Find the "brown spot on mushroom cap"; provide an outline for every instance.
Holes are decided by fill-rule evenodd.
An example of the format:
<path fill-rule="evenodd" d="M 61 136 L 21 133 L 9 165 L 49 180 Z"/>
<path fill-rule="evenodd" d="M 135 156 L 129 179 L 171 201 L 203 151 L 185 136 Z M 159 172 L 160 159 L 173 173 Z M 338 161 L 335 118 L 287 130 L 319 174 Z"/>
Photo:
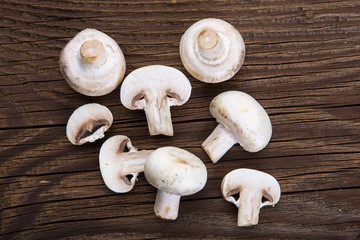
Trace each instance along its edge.
<path fill-rule="evenodd" d="M 181 153 L 171 152 L 169 154 L 174 160 L 173 162 L 176 164 L 187 165 L 192 168 L 196 168 L 201 167 L 197 164 L 198 163 L 191 160 L 193 159 L 183 158 L 181 157 Z"/>
<path fill-rule="evenodd" d="M 76 136 L 76 142 L 79 143 L 81 139 L 85 138 L 92 135 L 95 132 L 99 129 L 104 126 L 110 125 L 110 123 L 105 119 L 100 119 L 102 120 L 97 120 L 95 121 L 91 120 L 83 125 L 80 129 Z"/>
<path fill-rule="evenodd" d="M 186 160 L 182 159 L 177 159 L 176 162 L 182 164 L 189 164 Z"/>

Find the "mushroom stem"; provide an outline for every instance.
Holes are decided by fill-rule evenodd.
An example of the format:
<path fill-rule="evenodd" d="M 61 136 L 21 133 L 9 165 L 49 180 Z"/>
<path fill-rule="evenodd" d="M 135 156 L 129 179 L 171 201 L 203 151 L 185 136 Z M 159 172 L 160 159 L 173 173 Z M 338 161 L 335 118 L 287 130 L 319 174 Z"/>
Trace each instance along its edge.
<path fill-rule="evenodd" d="M 258 192 L 244 191 L 242 191 L 240 195 L 239 202 L 238 213 L 237 226 L 250 226 L 258 224 L 258 219 L 261 206 L 261 202 L 262 196 L 263 195 Z"/>
<path fill-rule="evenodd" d="M 208 50 L 214 48 L 216 45 L 218 41 L 218 36 L 216 32 L 210 29 L 204 29 L 199 35 L 197 40 L 200 49 Z"/>
<path fill-rule="evenodd" d="M 80 57 L 85 66 L 90 67 L 88 66 L 94 67 L 98 67 L 102 65 L 106 62 L 107 55 L 103 48 L 103 44 L 99 41 L 95 39 L 94 40 L 90 40 L 86 41 L 81 45 L 80 50 Z"/>
<path fill-rule="evenodd" d="M 146 116 L 150 135 L 157 135 L 161 134 L 169 136 L 173 136 L 173 129 L 171 117 L 170 106 L 166 103 L 162 102 L 162 106 L 159 104 L 146 104 L 144 109 Z"/>
<path fill-rule="evenodd" d="M 212 30 L 205 30 L 198 36 L 197 45 L 194 49 L 198 52 L 200 61 L 208 65 L 217 65 L 223 62 L 226 58 L 229 53 L 230 46 L 230 42 L 229 41 L 225 36 L 220 33 L 217 33 Z M 210 34 L 209 33 L 203 34 L 208 31 L 210 32 L 214 32 Z M 207 37 L 201 37 L 204 35 L 210 35 L 206 38 Z"/>
<path fill-rule="evenodd" d="M 206 152 L 214 164 L 233 146 L 233 145 L 237 143 L 237 141 L 231 133 L 225 128 L 223 124 L 219 123 L 212 133 L 209 136 L 202 144 L 202 147 Z"/>
<path fill-rule="evenodd" d="M 157 217 L 168 220 L 174 220 L 177 218 L 178 214 L 179 207 L 180 201 L 181 196 L 168 193 L 159 189 L 158 189 L 154 207 L 154 211 Z"/>
<path fill-rule="evenodd" d="M 129 173 L 136 173 L 143 172 L 144 170 L 144 165 L 148 157 L 153 151 L 154 150 L 140 150 L 142 151 L 137 151 L 125 153 L 123 154 L 126 154 L 126 159 L 124 156 L 124 161 L 123 159 L 125 165 L 123 167 L 125 170 L 126 168 Z"/>

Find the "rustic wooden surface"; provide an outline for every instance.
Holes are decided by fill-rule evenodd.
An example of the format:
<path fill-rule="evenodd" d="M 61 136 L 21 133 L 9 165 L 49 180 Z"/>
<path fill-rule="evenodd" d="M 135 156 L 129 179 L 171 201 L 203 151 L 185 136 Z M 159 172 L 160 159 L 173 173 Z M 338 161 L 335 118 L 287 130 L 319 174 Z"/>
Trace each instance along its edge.
<path fill-rule="evenodd" d="M 268 0 L 210 1 L 76 1 L 46 1 L 2 0 L 0 4 L 0 177 L 0 239 L 108 239 L 229 238 L 238 239 L 263 238 L 286 239 L 290 238 L 313 239 L 360 239 L 360 2 L 356 0 L 306 0 L 290 1 Z M 139 67 L 154 64 L 168 65 L 181 70 L 191 81 L 193 88 L 191 98 L 185 105 L 171 108 L 175 137 L 149 136 L 144 113 L 140 111 L 130 111 L 122 106 L 119 99 L 119 89 L 103 97 L 86 97 L 72 90 L 63 79 L 58 66 L 59 52 L 75 34 L 84 28 L 95 28 L 110 35 L 122 47 L 127 63 L 127 74 Z M 202 191 L 194 195 L 182 198 L 177 221 L 167 221 L 156 218 L 153 209 L 156 190 L 147 183 L 143 174 L 139 174 L 138 183 L 129 194 L 114 194 L 103 184 L 98 165 L 98 151 L 105 139 L 118 134 L 128 135 L 138 149 L 154 149 L 162 146 L 171 145 L 186 149 L 200 157 L 208 167 L 208 182 Z M 196 21 L 208 17 L 222 18 L 233 24 L 241 33 L 245 41 L 247 53 L 244 65 L 232 80 L 220 84 L 212 85 L 197 81 L 187 73 L 181 63 L 178 50 L 179 42 L 183 32 Z M 247 92 L 259 101 L 269 113 L 273 126 L 272 140 L 264 150 L 258 153 L 247 153 L 239 146 L 234 146 L 217 164 L 213 165 L 200 146 L 216 125 L 208 110 L 210 100 L 221 92 L 233 89 Z M 222 177 L 231 170 L 244 167 L 265 171 L 277 178 L 281 186 L 282 196 L 275 208 L 268 207 L 261 210 L 259 225 L 242 229 L 236 226 L 237 207 L 222 199 L 219 189 Z M 108 106 L 114 116 L 114 123 L 104 139 L 82 146 L 72 146 L 65 136 L 65 128 L 68 117 L 79 105 L 95 102 Z"/>

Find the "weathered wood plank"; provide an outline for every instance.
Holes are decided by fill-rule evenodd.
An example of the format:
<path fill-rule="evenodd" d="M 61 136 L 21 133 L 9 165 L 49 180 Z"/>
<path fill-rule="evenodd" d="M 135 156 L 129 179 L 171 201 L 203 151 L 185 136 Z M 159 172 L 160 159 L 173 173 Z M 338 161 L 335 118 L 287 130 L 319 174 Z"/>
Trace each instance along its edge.
<path fill-rule="evenodd" d="M 134 204 L 128 205 L 123 197 L 127 198 L 133 194 L 108 196 L 92 199 L 74 199 L 55 202 L 49 202 L 36 207 L 32 206 L 26 206 L 19 209 L 18 215 L 15 219 L 10 216 L 4 216 L 4 220 L 11 224 L 8 228 L 15 232 L 17 225 L 23 226 L 26 221 L 26 230 L 17 234 L 21 236 L 47 238 L 54 236 L 61 237 L 75 237 L 84 236 L 95 237 L 99 235 L 105 237 L 114 234 L 139 234 L 141 238 L 149 234 L 156 234 L 161 233 L 163 237 L 214 237 L 218 236 L 229 237 L 266 237 L 289 238 L 307 238 L 350 239 L 357 236 L 360 213 L 354 202 L 360 198 L 359 191 L 348 189 L 350 190 L 333 190 L 294 194 L 283 194 L 281 203 L 274 208 L 262 208 L 260 215 L 260 224 L 251 228 L 236 228 L 236 207 L 219 198 L 209 199 L 185 199 L 181 202 L 179 219 L 169 224 L 163 220 L 154 217 L 152 203 L 141 200 Z M 154 198 L 155 193 L 142 193 L 139 197 Z M 315 215 L 319 211 L 323 212 L 322 216 Z M 345 197 L 339 201 L 339 195 Z M 11 233 L 6 236 L 17 236 Z M 215 215 L 213 209 L 218 209 Z M 327 221 L 332 218 L 331 224 Z"/>
<path fill-rule="evenodd" d="M 360 235 L 360 68 L 360 5 L 358 0 L 337 1 L 309 0 L 292 1 L 278 0 L 237 1 L 110 1 L 46 1 L 4 0 L 0 5 L 0 238 L 9 239 L 150 239 L 199 239 L 203 238 L 250 239 L 258 238 L 275 239 L 359 239 Z M 181 70 L 190 80 L 193 88 L 190 100 L 185 105 L 171 108 L 175 137 L 149 136 L 145 116 L 142 111 L 131 111 L 121 106 L 118 89 L 106 96 L 93 98 L 80 95 L 68 86 L 61 75 L 58 65 L 59 52 L 75 34 L 85 28 L 96 28 L 108 34 L 118 42 L 124 53 L 127 63 L 127 74 L 139 67 L 152 64 L 165 64 Z M 116 194 L 107 189 L 102 180 L 98 164 L 98 152 L 105 139 L 117 134 L 128 135 L 138 149 L 154 149 L 161 146 L 174 145 L 191 151 L 203 160 L 208 170 L 208 181 L 202 192 L 182 198 L 178 220 L 169 222 L 156 218 L 152 210 L 156 190 L 147 183 L 144 175 L 140 174 L 133 190 L 127 194 Z M 178 50 L 181 35 L 193 22 L 208 17 L 224 18 L 240 30 L 246 44 L 246 60 L 240 71 L 229 81 L 214 85 L 199 82 L 187 73 L 181 63 Z M 268 146 L 260 153 L 248 153 L 236 144 L 217 164 L 213 165 L 200 146 L 217 124 L 208 111 L 209 102 L 219 93 L 234 89 L 244 91 L 256 98 L 269 113 L 273 126 L 273 136 Z M 240 167 L 252 168 L 267 172 L 278 178 L 282 191 L 281 200 L 275 208 L 261 209 L 259 225 L 249 228 L 236 228 L 236 207 L 222 199 L 219 188 L 222 178 L 227 172 Z M 89 102 L 97 102 L 108 106 L 114 116 L 114 123 L 104 139 L 82 146 L 71 146 L 65 135 L 66 122 L 71 113 L 79 106 Z"/>

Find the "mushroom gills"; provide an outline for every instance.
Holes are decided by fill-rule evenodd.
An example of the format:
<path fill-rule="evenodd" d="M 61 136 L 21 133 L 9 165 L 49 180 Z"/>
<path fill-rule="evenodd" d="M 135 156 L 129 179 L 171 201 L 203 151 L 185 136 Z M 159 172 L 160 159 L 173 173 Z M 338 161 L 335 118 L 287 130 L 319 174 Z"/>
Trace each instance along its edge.
<path fill-rule="evenodd" d="M 81 129 L 77 135 L 76 140 L 77 138 L 77 142 L 83 141 L 88 142 L 94 142 L 99 139 L 103 138 L 105 136 L 104 133 L 107 130 L 105 126 L 109 125 L 109 122 L 106 120 L 98 120 L 100 121 L 95 121 L 92 125 L 92 129 L 90 130 L 83 128 Z"/>

